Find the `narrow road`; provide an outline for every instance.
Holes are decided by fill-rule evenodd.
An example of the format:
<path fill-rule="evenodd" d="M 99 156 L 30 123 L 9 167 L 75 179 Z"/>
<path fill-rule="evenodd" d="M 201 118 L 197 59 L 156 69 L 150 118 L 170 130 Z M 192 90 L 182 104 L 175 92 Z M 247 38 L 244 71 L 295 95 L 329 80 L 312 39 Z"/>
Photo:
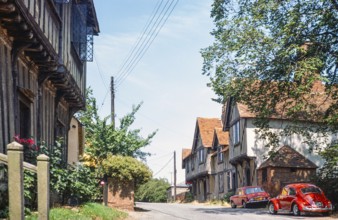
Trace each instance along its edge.
<path fill-rule="evenodd" d="M 295 216 L 288 214 L 284 214 L 270 215 L 265 208 L 254 209 L 246 208 L 248 209 L 238 208 L 234 209 L 226 207 L 220 206 L 197 204 L 154 203 L 136 203 L 136 211 L 130 213 L 131 219 L 140 220 L 210 220 L 208 219 L 217 220 L 225 219 L 234 220 L 296 220 L 294 219 L 302 220 L 306 220 L 310 219 L 317 220 L 331 220 L 331 217 L 313 216 Z"/>

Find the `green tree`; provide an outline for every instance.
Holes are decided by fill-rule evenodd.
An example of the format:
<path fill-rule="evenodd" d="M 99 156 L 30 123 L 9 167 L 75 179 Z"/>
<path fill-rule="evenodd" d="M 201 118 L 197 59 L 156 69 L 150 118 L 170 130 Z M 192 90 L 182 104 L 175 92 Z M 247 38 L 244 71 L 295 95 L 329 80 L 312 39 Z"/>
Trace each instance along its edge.
<path fill-rule="evenodd" d="M 337 167 L 338 161 L 338 145 L 332 145 L 320 153 L 321 155 L 325 160 L 324 166 L 322 167 L 314 179 L 315 183 L 323 189 L 326 195 L 331 201 L 335 206 L 337 210 L 338 200 L 338 165 Z"/>
<path fill-rule="evenodd" d="M 212 45 L 200 51 L 204 60 L 203 73 L 211 78 L 209 84 L 217 95 L 216 101 L 224 103 L 231 96 L 235 101 L 245 103 L 261 120 L 255 121 L 261 132 L 266 133 L 261 138 L 268 137 L 272 146 L 278 142 L 278 136 L 267 132 L 269 127 L 266 119 L 275 113 L 279 104 L 284 102 L 284 114 L 290 120 L 298 121 L 302 119 L 325 122 L 314 127 L 308 126 L 289 127 L 285 134 L 298 133 L 311 137 L 311 132 L 321 133 L 325 135 L 337 131 L 338 126 L 337 107 L 338 91 L 337 87 L 338 37 L 338 2 L 334 0 L 321 0 L 315 1 L 309 0 L 297 1 L 291 0 L 281 1 L 259 0 L 213 0 L 211 15 L 214 21 L 215 27 L 211 33 L 215 40 Z M 316 81 L 321 81 L 325 83 L 327 97 L 321 102 L 311 102 L 311 96 L 307 96 Z M 322 106 L 326 106 L 324 112 L 318 111 Z M 318 144 L 311 142 L 318 147 Z"/>
<path fill-rule="evenodd" d="M 86 111 L 81 111 L 78 115 L 79 120 L 86 126 L 86 136 L 85 151 L 91 158 L 95 160 L 95 164 L 99 164 L 102 160 L 106 159 L 108 154 L 128 156 L 144 160 L 150 154 L 141 150 L 146 146 L 149 145 L 152 139 L 155 135 L 156 131 L 151 133 L 145 138 L 141 137 L 140 133 L 141 129 L 130 129 L 135 120 L 135 115 L 141 106 L 141 103 L 135 107 L 133 107 L 132 112 L 120 119 L 120 124 L 117 128 L 114 124 L 108 122 L 109 116 L 101 119 L 98 112 L 95 98 L 92 97 L 92 91 L 89 87 L 87 90 L 87 100 Z"/>
<path fill-rule="evenodd" d="M 167 190 L 170 186 L 170 185 L 166 179 L 157 179 L 155 178 L 142 185 L 137 189 L 135 193 L 135 197 L 136 201 L 147 202 L 166 202 L 167 200 Z"/>

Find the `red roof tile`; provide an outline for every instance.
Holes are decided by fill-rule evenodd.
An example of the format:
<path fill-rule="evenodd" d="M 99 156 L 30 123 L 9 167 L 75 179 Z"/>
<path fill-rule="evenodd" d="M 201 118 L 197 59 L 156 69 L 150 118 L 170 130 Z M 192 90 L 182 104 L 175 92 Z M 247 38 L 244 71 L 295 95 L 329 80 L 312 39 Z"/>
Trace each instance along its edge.
<path fill-rule="evenodd" d="M 321 81 L 316 81 L 313 85 L 309 94 L 305 94 L 302 96 L 302 100 L 305 104 L 304 109 L 300 109 L 296 117 L 300 120 L 309 120 L 307 112 L 311 112 L 311 121 L 321 121 L 329 108 L 333 104 L 334 100 L 332 97 L 325 92 L 325 86 Z M 268 118 L 283 119 L 288 119 L 287 111 L 296 105 L 296 101 L 290 98 L 287 98 L 277 104 L 275 108 L 275 113 Z M 237 103 L 237 108 L 239 112 L 240 117 L 245 118 L 249 118 L 256 117 L 256 114 L 249 110 L 248 106 L 242 103 Z M 251 86 L 253 87 L 259 87 L 260 82 L 258 81 Z M 271 89 L 270 93 L 279 92 Z"/>
<path fill-rule="evenodd" d="M 206 147 L 212 147 L 213 138 L 214 134 L 214 129 L 217 128 L 222 128 L 222 124 L 220 119 L 216 118 L 204 118 L 198 117 L 197 120 L 197 125 L 199 129 L 200 134 L 203 146 Z"/>
<path fill-rule="evenodd" d="M 276 153 L 276 155 L 272 156 L 262 163 L 259 168 L 260 169 L 268 167 L 279 167 L 308 168 L 317 168 L 317 167 L 313 162 L 306 158 L 301 154 L 289 146 L 282 146 Z"/>
<path fill-rule="evenodd" d="M 215 134 L 217 137 L 218 141 L 220 145 L 229 145 L 229 132 L 227 131 L 223 131 L 223 129 L 221 128 L 215 128 Z"/>
<path fill-rule="evenodd" d="M 184 149 L 186 148 L 182 149 L 182 160 L 186 159 L 191 153 L 191 149 Z"/>

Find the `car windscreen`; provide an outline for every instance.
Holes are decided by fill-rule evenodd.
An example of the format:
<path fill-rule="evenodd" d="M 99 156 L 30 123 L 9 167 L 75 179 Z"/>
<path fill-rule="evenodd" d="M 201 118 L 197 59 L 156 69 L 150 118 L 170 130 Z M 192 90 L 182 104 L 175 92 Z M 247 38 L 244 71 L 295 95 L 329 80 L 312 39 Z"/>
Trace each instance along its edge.
<path fill-rule="evenodd" d="M 315 187 L 304 187 L 306 188 L 302 188 L 301 191 L 303 194 L 312 193 L 319 193 L 320 195 L 321 191 L 319 188 Z"/>
<path fill-rule="evenodd" d="M 255 193 L 264 192 L 264 190 L 263 189 L 259 187 L 254 187 L 256 188 L 249 188 L 245 189 L 245 193 L 247 194 L 251 194 Z"/>

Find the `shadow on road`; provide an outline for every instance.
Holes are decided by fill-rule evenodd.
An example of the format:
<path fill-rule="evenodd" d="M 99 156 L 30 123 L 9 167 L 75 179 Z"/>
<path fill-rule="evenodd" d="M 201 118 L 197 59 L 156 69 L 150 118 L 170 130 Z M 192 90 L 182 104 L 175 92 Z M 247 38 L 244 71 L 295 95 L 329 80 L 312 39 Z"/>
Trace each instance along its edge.
<path fill-rule="evenodd" d="M 254 209 L 250 208 L 234 208 L 236 209 L 230 208 L 196 208 L 195 211 L 200 212 L 211 214 L 221 214 L 240 215 L 250 214 L 261 215 L 270 215 L 267 209 L 265 208 Z M 293 216 L 292 214 L 284 213 L 278 213 L 278 214 L 274 216 L 278 218 L 280 217 L 282 218 L 283 216 L 286 217 L 293 219 L 307 219 L 310 217 L 314 219 L 318 218 L 322 218 L 324 217 L 320 214 L 303 214 L 300 216 Z"/>
<path fill-rule="evenodd" d="M 144 208 L 134 207 L 134 211 L 137 212 L 148 212 L 151 210 L 142 209 Z"/>

